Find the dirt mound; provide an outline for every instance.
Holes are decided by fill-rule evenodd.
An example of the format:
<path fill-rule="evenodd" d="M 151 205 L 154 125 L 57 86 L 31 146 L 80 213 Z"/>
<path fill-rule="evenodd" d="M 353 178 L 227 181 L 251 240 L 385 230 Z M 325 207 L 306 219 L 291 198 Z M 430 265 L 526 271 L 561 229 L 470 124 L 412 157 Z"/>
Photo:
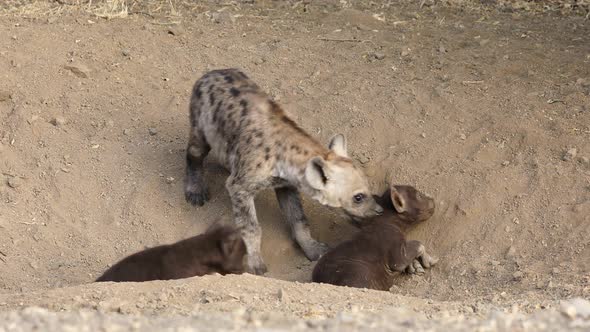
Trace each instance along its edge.
<path fill-rule="evenodd" d="M 125 20 L 104 20 L 82 11 L 52 19 L 34 20 L 8 16 L 0 17 L 0 252 L 0 293 L 13 294 L 89 283 L 115 261 L 144 247 L 173 242 L 201 232 L 219 218 L 230 220 L 230 203 L 224 187 L 226 173 L 209 160 L 207 169 L 212 198 L 203 208 L 192 208 L 183 199 L 184 150 L 188 139 L 188 101 L 191 84 L 208 69 L 239 66 L 268 91 L 308 132 L 324 142 L 338 131 L 348 137 L 349 149 L 371 178 L 376 192 L 384 189 L 384 179 L 392 175 L 399 184 L 412 184 L 436 197 L 438 210 L 433 218 L 408 235 L 423 242 L 441 259 L 438 266 L 423 276 L 401 276 L 391 292 L 426 298 L 465 301 L 475 298 L 500 303 L 513 296 L 523 296 L 537 306 L 543 299 L 590 295 L 590 27 L 582 17 L 555 18 L 514 13 L 460 13 L 440 7 L 414 5 L 350 7 L 300 3 L 279 11 L 275 6 L 240 4 L 217 8 L 200 7 L 183 14 L 181 24 L 170 24 L 169 18 L 131 15 Z M 262 252 L 270 270 L 269 277 L 307 283 L 313 264 L 307 261 L 291 239 L 272 192 L 265 192 L 255 200 L 263 230 Z M 355 231 L 345 220 L 305 198 L 304 205 L 316 238 L 334 245 Z"/>

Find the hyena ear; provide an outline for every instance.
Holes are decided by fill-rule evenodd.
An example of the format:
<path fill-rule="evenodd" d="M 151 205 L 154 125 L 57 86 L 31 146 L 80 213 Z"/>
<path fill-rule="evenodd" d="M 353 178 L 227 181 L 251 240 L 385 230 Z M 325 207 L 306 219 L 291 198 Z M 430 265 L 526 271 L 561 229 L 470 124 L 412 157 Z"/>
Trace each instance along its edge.
<path fill-rule="evenodd" d="M 306 180 L 312 188 L 317 190 L 321 190 L 325 188 L 328 178 L 326 174 L 326 161 L 320 156 L 316 156 L 308 161 L 305 171 L 305 176 Z"/>
<path fill-rule="evenodd" d="M 242 240 L 242 239 L 239 232 L 237 231 L 236 231 L 221 239 L 219 243 L 220 249 L 224 257 L 229 257 L 233 255 L 239 247 L 239 245 Z"/>
<path fill-rule="evenodd" d="M 333 151 L 338 155 L 344 157 L 348 157 L 347 150 L 347 142 L 345 137 L 341 134 L 337 134 L 331 138 L 329 145 L 329 149 Z"/>
<path fill-rule="evenodd" d="M 404 213 L 406 210 L 406 203 L 404 197 L 399 193 L 395 187 L 396 186 L 391 186 L 391 195 L 390 197 L 392 202 L 395 209 L 398 213 Z"/>

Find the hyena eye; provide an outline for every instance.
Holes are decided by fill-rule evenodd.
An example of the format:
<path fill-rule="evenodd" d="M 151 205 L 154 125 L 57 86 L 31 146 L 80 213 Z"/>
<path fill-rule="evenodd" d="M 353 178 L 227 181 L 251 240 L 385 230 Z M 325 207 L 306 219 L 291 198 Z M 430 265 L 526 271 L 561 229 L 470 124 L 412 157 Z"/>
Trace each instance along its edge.
<path fill-rule="evenodd" d="M 355 203 L 360 203 L 365 199 L 365 195 L 361 193 L 354 195 L 353 198 Z"/>

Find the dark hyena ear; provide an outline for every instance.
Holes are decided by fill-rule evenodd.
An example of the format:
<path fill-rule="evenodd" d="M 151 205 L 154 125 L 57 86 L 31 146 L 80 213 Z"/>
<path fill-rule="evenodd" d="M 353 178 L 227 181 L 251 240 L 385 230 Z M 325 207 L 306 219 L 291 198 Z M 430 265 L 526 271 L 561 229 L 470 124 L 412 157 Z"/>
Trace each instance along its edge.
<path fill-rule="evenodd" d="M 406 202 L 404 197 L 398 192 L 396 188 L 392 185 L 390 188 L 391 192 L 390 197 L 392 202 L 395 209 L 398 213 L 404 213 L 406 210 Z"/>
<path fill-rule="evenodd" d="M 329 149 L 336 153 L 338 155 L 344 157 L 348 157 L 347 150 L 347 142 L 345 137 L 341 134 L 337 134 L 331 138 L 329 145 Z"/>
<path fill-rule="evenodd" d="M 316 156 L 308 161 L 305 171 L 305 178 L 311 187 L 317 190 L 322 190 L 325 188 L 328 178 L 326 174 L 326 170 L 327 166 L 326 161 L 320 156 Z"/>
<path fill-rule="evenodd" d="M 239 231 L 233 231 L 233 232 L 224 237 L 219 240 L 219 244 L 223 257 L 229 257 L 233 256 L 240 247 L 240 243 L 243 241 Z"/>

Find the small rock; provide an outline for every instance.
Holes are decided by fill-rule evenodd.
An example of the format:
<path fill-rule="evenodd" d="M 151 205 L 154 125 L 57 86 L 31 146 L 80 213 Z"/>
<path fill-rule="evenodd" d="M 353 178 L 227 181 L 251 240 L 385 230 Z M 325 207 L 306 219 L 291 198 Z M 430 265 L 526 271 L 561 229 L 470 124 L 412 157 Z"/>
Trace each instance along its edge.
<path fill-rule="evenodd" d="M 81 78 L 88 78 L 88 75 L 91 71 L 89 67 L 81 63 L 77 63 L 79 64 L 75 64 L 65 65 L 64 67 L 65 69 L 70 71 L 77 76 Z"/>
<path fill-rule="evenodd" d="M 370 54 L 371 59 L 382 60 L 387 56 L 384 53 L 378 52 L 374 52 Z"/>
<path fill-rule="evenodd" d="M 500 264 L 500 262 L 498 261 L 492 260 L 494 261 L 491 261 L 492 266 L 499 266 Z"/>
<path fill-rule="evenodd" d="M 407 50 L 402 50 L 401 55 L 402 57 L 406 57 L 411 53 Z"/>
<path fill-rule="evenodd" d="M 9 177 L 7 181 L 8 186 L 15 189 L 21 186 L 22 184 L 22 179 L 21 179 L 18 177 Z"/>
<path fill-rule="evenodd" d="M 176 36 L 180 36 L 184 34 L 185 33 L 184 29 L 180 26 L 175 26 L 177 27 L 170 27 L 168 30 L 168 34 Z"/>
<path fill-rule="evenodd" d="M 123 56 L 127 57 L 130 56 L 130 50 L 128 49 L 124 49 L 121 51 Z"/>
<path fill-rule="evenodd" d="M 576 81 L 576 85 L 578 85 L 584 87 L 589 87 L 590 85 L 590 80 L 588 79 L 582 78 L 578 78 Z"/>
<path fill-rule="evenodd" d="M 590 165 L 590 158 L 583 156 L 578 159 L 580 163 L 581 163 L 585 165 Z"/>
<path fill-rule="evenodd" d="M 359 155 L 359 161 L 361 164 L 365 164 L 369 162 L 370 160 L 370 158 L 365 155 L 361 155 L 360 157 Z"/>
<path fill-rule="evenodd" d="M 426 134 L 424 133 L 423 132 L 420 136 L 423 138 L 426 138 Z"/>
<path fill-rule="evenodd" d="M 213 22 L 218 24 L 225 23 L 233 23 L 235 19 L 232 16 L 229 12 L 224 11 L 222 12 L 215 12 L 211 14 L 211 18 Z"/>
<path fill-rule="evenodd" d="M 516 281 L 518 281 L 522 279 L 524 275 L 524 273 L 520 271 L 516 271 L 513 275 L 513 279 Z"/>
<path fill-rule="evenodd" d="M 27 120 L 28 123 L 31 124 L 35 122 L 39 119 L 39 116 L 37 115 L 32 115 L 30 119 Z"/>
<path fill-rule="evenodd" d="M 506 256 L 506 258 L 512 258 L 516 256 L 516 251 L 514 247 L 512 246 L 510 246 L 507 251 Z"/>
<path fill-rule="evenodd" d="M 156 128 L 148 128 L 149 135 L 154 136 L 158 134 L 156 133 L 158 133 Z"/>
<path fill-rule="evenodd" d="M 4 102 L 10 100 L 12 97 L 10 93 L 6 91 L 0 91 L 0 102 Z"/>
<path fill-rule="evenodd" d="M 500 164 L 505 167 L 509 165 L 510 163 L 510 161 L 506 160 L 507 161 L 504 161 Z"/>
<path fill-rule="evenodd" d="M 483 39 L 479 41 L 480 46 L 484 46 L 486 45 L 491 41 L 488 39 Z"/>
<path fill-rule="evenodd" d="M 577 154 L 577 149 L 575 148 L 570 148 L 570 149 L 566 151 L 562 157 L 562 160 L 565 161 L 569 161 L 575 158 Z"/>
<path fill-rule="evenodd" d="M 123 132 L 124 136 L 125 134 L 126 136 L 130 134 L 130 130 L 128 129 L 124 129 Z"/>
<path fill-rule="evenodd" d="M 174 177 L 167 177 L 166 179 L 166 183 L 169 184 L 170 184 L 174 183 L 175 179 Z"/>
<path fill-rule="evenodd" d="M 32 261 L 28 264 L 32 267 L 32 268 L 36 270 L 37 268 L 38 270 L 39 266 L 36 262 Z"/>
<path fill-rule="evenodd" d="M 286 293 L 281 287 L 278 292 L 278 297 L 281 302 L 287 302 L 288 300 L 288 298 Z"/>
<path fill-rule="evenodd" d="M 466 140 L 466 135 L 465 134 L 461 134 L 460 137 L 461 140 Z"/>
<path fill-rule="evenodd" d="M 64 125 L 66 121 L 63 117 L 58 116 L 56 117 L 55 117 L 51 120 L 50 121 L 51 124 L 57 127 L 60 127 Z"/>
<path fill-rule="evenodd" d="M 255 58 L 253 61 L 255 65 L 261 65 L 267 61 L 263 58 Z"/>
<path fill-rule="evenodd" d="M 552 274 L 556 275 L 560 273 L 560 272 L 559 268 L 555 267 L 552 269 Z"/>

